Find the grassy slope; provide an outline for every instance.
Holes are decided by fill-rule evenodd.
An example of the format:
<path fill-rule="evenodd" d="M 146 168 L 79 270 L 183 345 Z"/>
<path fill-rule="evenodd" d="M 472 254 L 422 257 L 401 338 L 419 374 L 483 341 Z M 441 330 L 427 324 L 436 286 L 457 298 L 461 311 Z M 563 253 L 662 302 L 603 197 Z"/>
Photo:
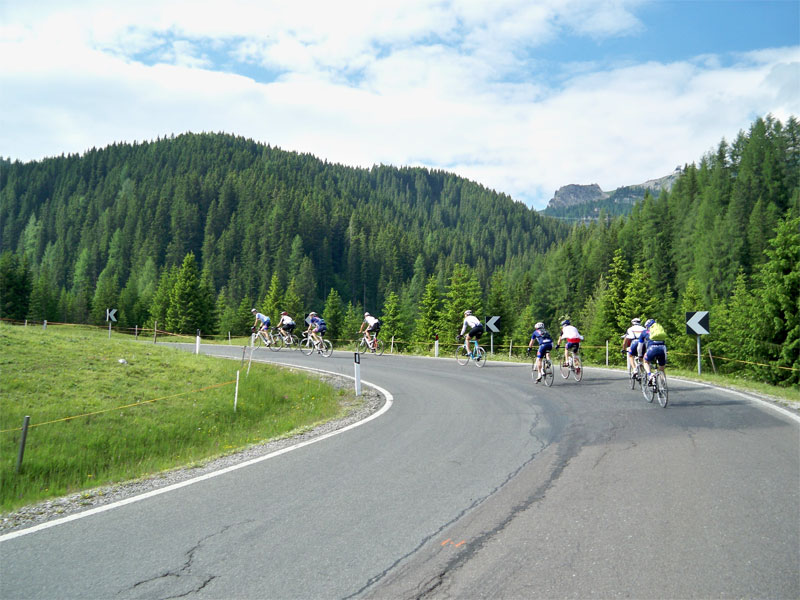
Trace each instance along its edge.
<path fill-rule="evenodd" d="M 254 363 L 247 378 L 242 370 L 236 413 L 233 409 L 237 362 L 199 356 L 122 336 L 109 336 L 101 330 L 73 327 L 19 327 L 0 324 L 0 478 L 0 512 L 38 501 L 106 483 L 126 480 L 226 453 L 248 445 L 281 436 L 340 415 L 342 401 L 351 401 L 352 391 L 336 390 L 308 375 Z M 15 470 L 24 415 L 31 417 L 21 472 Z"/>

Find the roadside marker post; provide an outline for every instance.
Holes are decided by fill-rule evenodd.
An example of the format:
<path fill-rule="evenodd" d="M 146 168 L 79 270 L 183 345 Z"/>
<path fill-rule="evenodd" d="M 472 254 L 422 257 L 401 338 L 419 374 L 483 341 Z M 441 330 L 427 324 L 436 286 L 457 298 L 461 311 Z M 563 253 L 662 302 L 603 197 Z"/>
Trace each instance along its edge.
<path fill-rule="evenodd" d="M 361 386 L 360 363 L 360 354 L 357 350 L 354 354 L 354 361 L 355 395 L 357 396 L 361 396 Z"/>
<path fill-rule="evenodd" d="M 24 418 L 21 436 L 20 445 L 16 467 L 16 473 L 19 474 L 21 467 L 23 459 L 27 435 L 30 420 L 30 416 L 25 416 Z"/>

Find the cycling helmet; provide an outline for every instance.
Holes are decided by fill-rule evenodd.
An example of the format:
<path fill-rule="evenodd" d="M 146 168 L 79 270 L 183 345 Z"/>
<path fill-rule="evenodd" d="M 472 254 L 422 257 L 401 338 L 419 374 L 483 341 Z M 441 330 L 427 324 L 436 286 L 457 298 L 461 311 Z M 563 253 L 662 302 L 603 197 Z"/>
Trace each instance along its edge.
<path fill-rule="evenodd" d="M 568 319 L 566 319 L 561 322 L 562 327 L 563 326 L 570 325 L 571 323 L 572 322 Z"/>
<path fill-rule="evenodd" d="M 317 313 L 312 311 L 312 312 L 309 313 L 309 316 L 317 316 Z"/>
<path fill-rule="evenodd" d="M 634 325 L 639 325 L 641 324 L 641 320 L 639 318 L 635 318 L 631 320 L 631 324 Z"/>
<path fill-rule="evenodd" d="M 465 316 L 469 316 L 472 315 L 472 311 L 470 310 L 466 310 L 464 313 Z"/>
<path fill-rule="evenodd" d="M 370 315 L 370 313 L 369 312 L 365 312 L 364 315 L 364 317 L 369 317 Z"/>
<path fill-rule="evenodd" d="M 646 321 L 645 326 L 645 327 L 649 329 L 656 321 L 655 319 L 650 319 Z"/>
<path fill-rule="evenodd" d="M 535 329 L 543 329 L 544 327 L 544 323 L 542 322 L 537 322 L 535 325 Z"/>
<path fill-rule="evenodd" d="M 253 308 L 251 310 L 252 313 L 256 313 L 257 311 L 257 309 Z"/>
<path fill-rule="evenodd" d="M 283 312 L 279 313 L 283 316 L 283 315 L 287 315 L 289 314 L 285 311 L 281 311 Z"/>

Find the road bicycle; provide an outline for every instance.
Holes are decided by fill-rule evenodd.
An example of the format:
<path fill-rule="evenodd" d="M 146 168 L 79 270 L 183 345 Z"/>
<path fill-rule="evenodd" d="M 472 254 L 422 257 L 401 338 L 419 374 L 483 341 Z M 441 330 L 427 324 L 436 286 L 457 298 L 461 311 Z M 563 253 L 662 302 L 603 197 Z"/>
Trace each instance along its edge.
<path fill-rule="evenodd" d="M 668 388 L 665 373 L 658 369 L 655 372 L 655 376 L 651 378 L 647 378 L 645 373 L 643 376 L 642 391 L 644 396 L 647 401 L 652 403 L 657 396 L 659 404 L 662 408 L 666 408 L 668 401 Z"/>
<path fill-rule="evenodd" d="M 292 350 L 298 350 L 300 347 L 300 338 L 296 335 L 292 333 L 282 333 L 278 327 L 274 327 L 271 331 L 271 335 L 278 349 L 282 347 Z"/>
<path fill-rule="evenodd" d="M 306 356 L 310 355 L 315 351 L 325 357 L 330 357 L 332 353 L 332 344 L 330 341 L 323 338 L 319 340 L 315 340 L 311 335 L 304 331 L 304 336 L 300 341 L 300 349 Z"/>
<path fill-rule="evenodd" d="M 278 351 L 280 348 L 276 342 L 275 338 L 270 330 L 260 330 L 254 331 L 256 336 L 253 343 L 254 349 L 259 349 L 265 347 L 269 347 L 273 351 Z"/>
<path fill-rule="evenodd" d="M 571 373 L 576 381 L 581 381 L 583 373 L 582 363 L 579 355 L 572 350 L 569 350 L 568 354 L 567 363 L 560 363 L 560 372 L 563 379 L 567 379 Z M 558 350 L 558 345 L 555 349 Z"/>
<path fill-rule="evenodd" d="M 473 349 L 468 351 L 464 344 L 460 343 L 455 347 L 455 357 L 459 365 L 465 365 L 472 360 L 477 367 L 484 367 L 486 360 L 486 353 L 484 348 L 478 345 L 478 341 L 473 339 L 471 342 Z M 460 341 L 461 337 L 460 336 L 456 339 Z"/>
<path fill-rule="evenodd" d="M 642 363 L 638 356 L 633 356 L 633 366 L 629 365 L 628 368 L 628 372 L 630 389 L 635 390 L 637 383 L 641 386 L 646 377 L 646 372 Z"/>
<path fill-rule="evenodd" d="M 548 350 L 542 360 L 542 377 L 545 384 L 548 387 L 552 386 L 554 381 L 554 368 L 550 357 L 550 353 Z M 536 359 L 534 356 L 531 369 L 531 376 L 534 381 L 536 380 L 539 374 L 536 368 Z"/>
<path fill-rule="evenodd" d="M 385 349 L 383 341 L 378 339 L 377 332 L 373 332 L 373 336 L 371 340 L 367 340 L 365 332 L 360 340 L 356 345 L 356 351 L 361 354 L 369 352 L 379 355 L 379 356 L 383 354 Z"/>

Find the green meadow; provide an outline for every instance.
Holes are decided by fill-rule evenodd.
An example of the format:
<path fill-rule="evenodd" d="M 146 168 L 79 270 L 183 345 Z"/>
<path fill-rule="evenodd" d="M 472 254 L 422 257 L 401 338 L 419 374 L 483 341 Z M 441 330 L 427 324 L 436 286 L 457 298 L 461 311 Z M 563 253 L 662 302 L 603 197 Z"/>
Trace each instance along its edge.
<path fill-rule="evenodd" d="M 0 326 L 0 511 L 6 512 L 25 505 L 102 485 L 129 480 L 187 464 L 193 464 L 255 444 L 294 433 L 343 414 L 353 402 L 353 391 L 337 389 L 307 374 L 256 363 L 241 372 L 235 413 L 234 404 L 238 361 L 196 355 L 124 336 L 109 336 L 102 330 L 76 327 Z M 31 416 L 20 472 L 16 472 L 24 416 Z"/>

